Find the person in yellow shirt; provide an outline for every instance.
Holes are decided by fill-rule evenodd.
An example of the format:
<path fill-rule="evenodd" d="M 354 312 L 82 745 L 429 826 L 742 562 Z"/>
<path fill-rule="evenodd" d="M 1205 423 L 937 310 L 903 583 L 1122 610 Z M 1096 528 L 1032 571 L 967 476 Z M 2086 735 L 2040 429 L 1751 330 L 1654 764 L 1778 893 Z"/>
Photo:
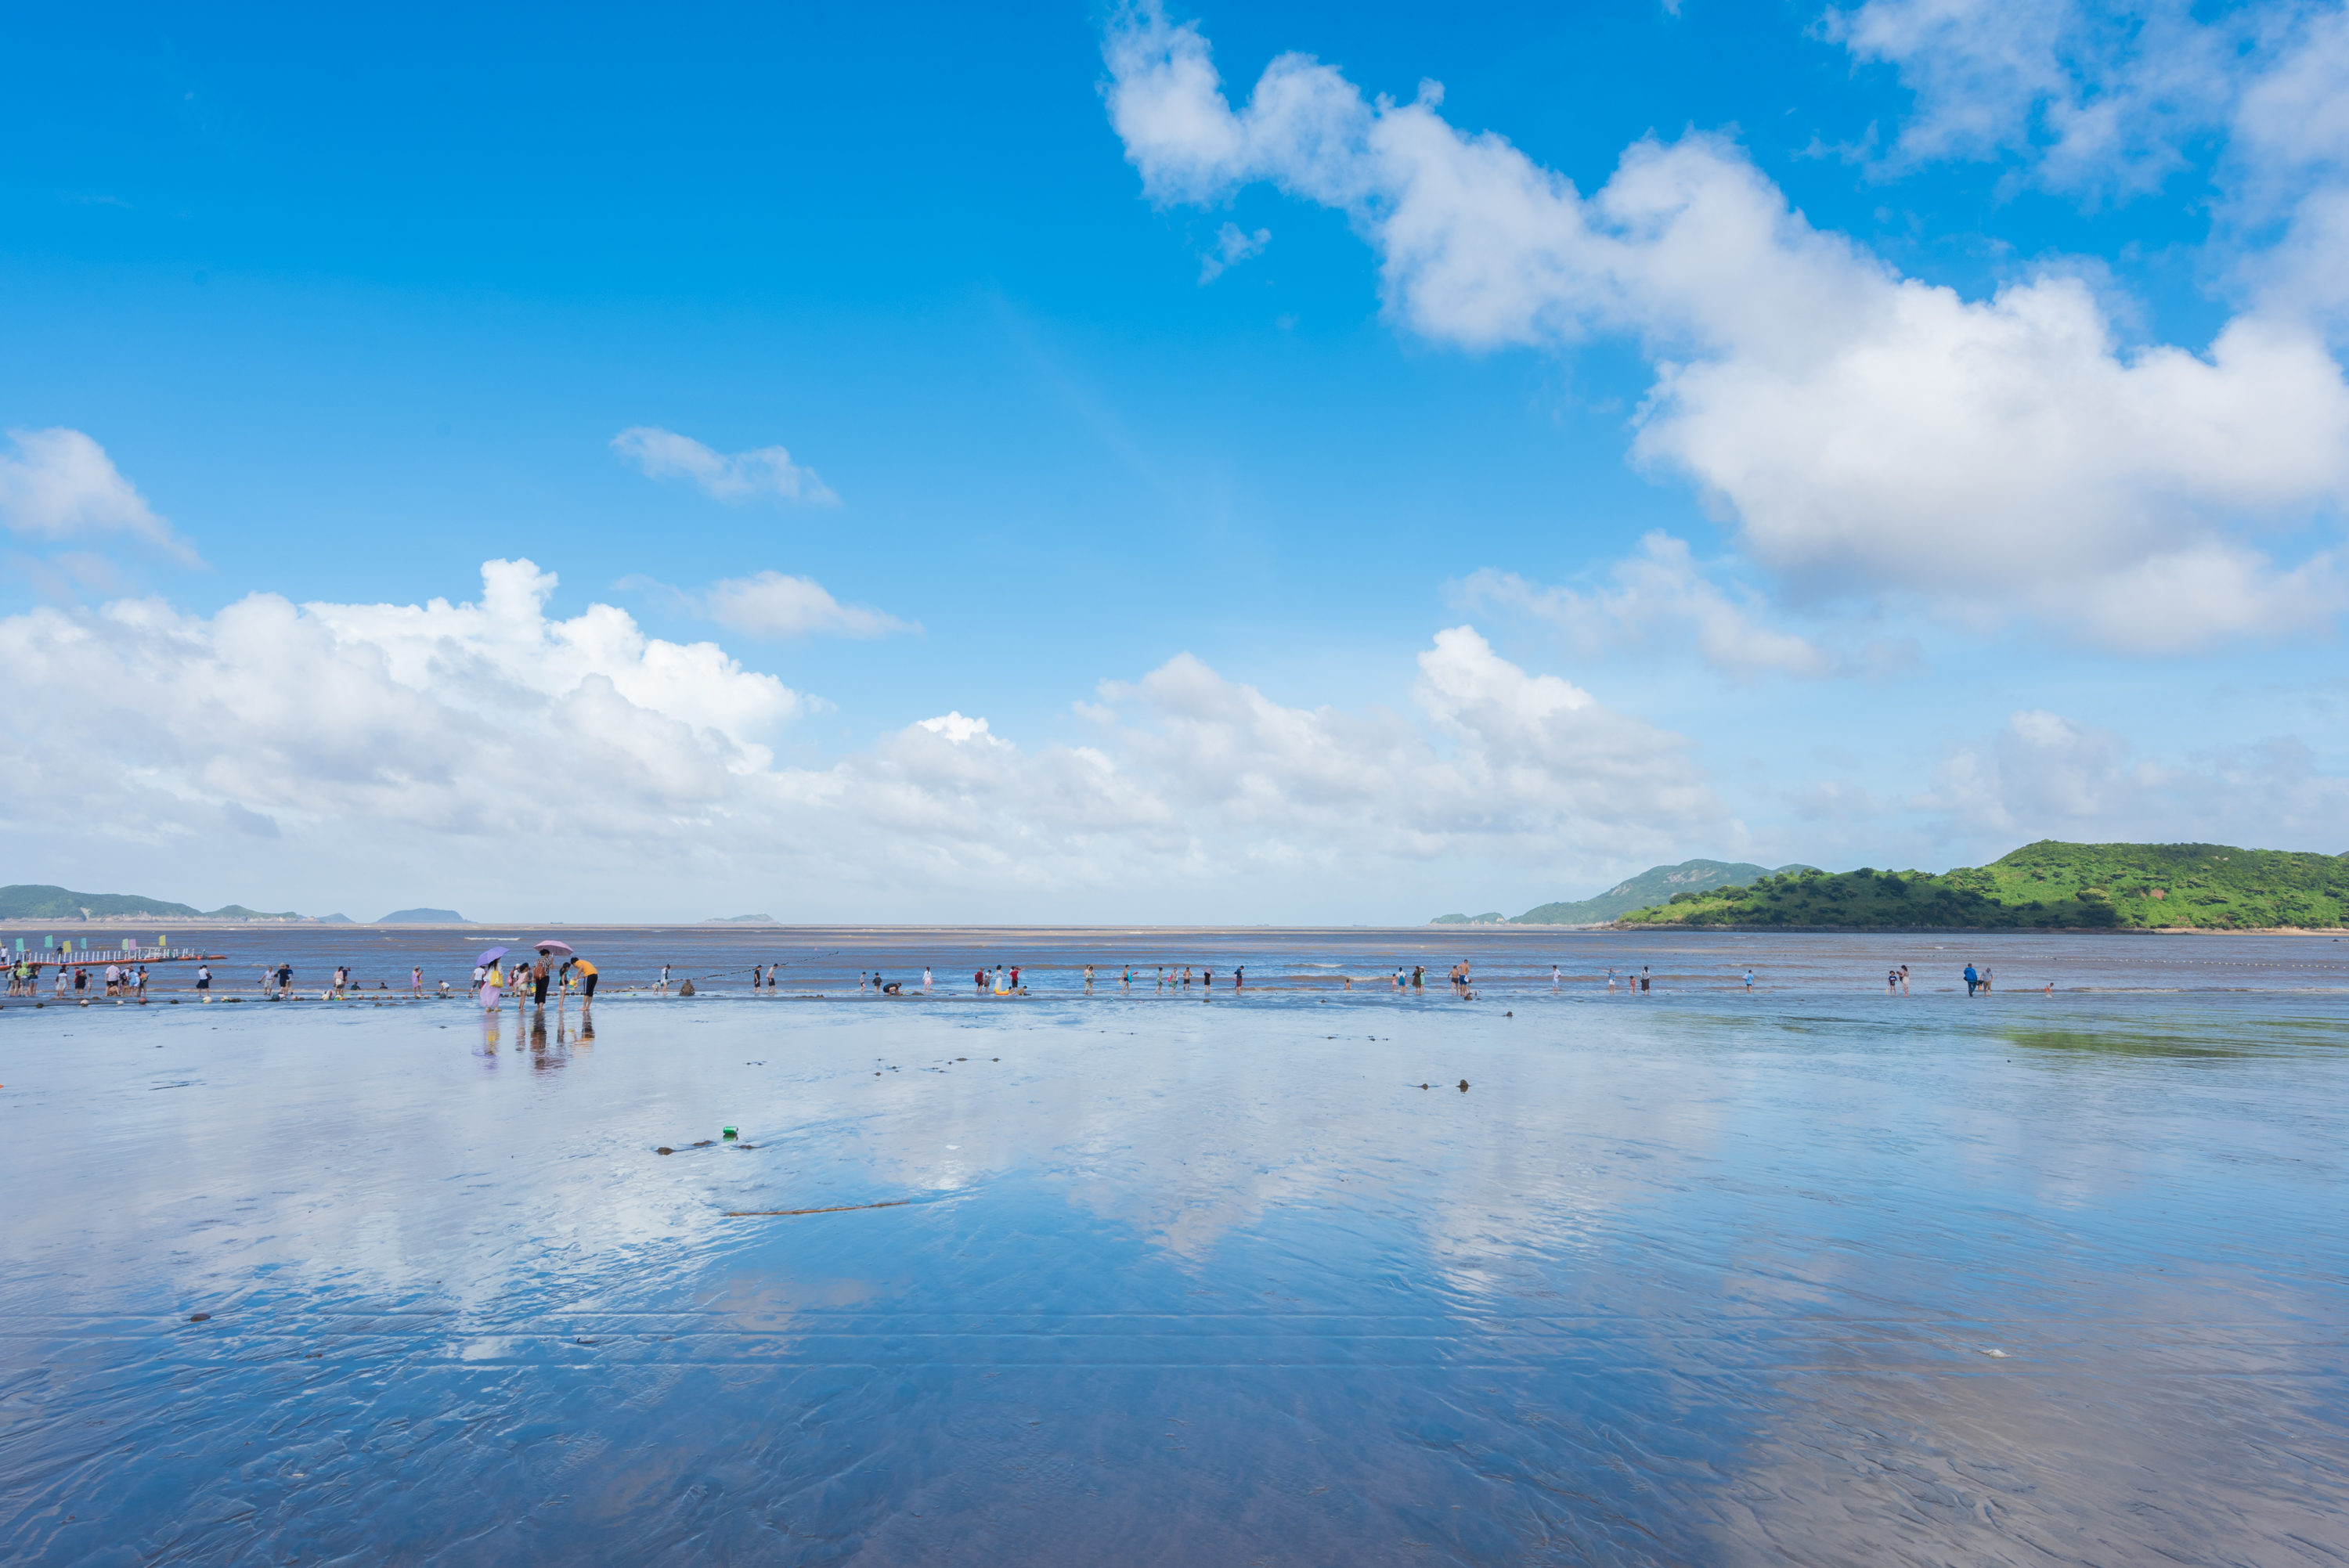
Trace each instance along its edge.
<path fill-rule="evenodd" d="M 591 962 L 584 958 L 575 958 L 570 966 L 581 978 L 584 1006 L 591 1004 L 598 978 L 598 971 Z"/>

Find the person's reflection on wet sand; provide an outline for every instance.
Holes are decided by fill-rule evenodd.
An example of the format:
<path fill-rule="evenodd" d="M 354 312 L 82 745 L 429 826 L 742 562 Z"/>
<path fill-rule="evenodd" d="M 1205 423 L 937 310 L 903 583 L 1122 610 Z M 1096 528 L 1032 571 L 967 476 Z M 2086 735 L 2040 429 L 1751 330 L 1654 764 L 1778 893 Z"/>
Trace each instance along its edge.
<path fill-rule="evenodd" d="M 486 1010 L 480 1013 L 481 1031 L 481 1054 L 493 1057 L 497 1055 L 501 1039 L 500 1020 L 502 1016 L 499 1010 Z"/>

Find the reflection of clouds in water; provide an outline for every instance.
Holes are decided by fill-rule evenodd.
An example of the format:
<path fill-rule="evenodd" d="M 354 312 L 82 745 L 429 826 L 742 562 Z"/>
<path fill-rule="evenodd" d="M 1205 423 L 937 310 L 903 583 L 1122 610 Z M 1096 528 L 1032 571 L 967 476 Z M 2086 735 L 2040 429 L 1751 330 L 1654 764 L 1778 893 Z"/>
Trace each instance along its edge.
<path fill-rule="evenodd" d="M 2144 1560 L 2182 1509 L 2189 1556 L 2285 1558 L 2285 1540 L 2339 1542 L 2334 1281 L 2308 1263 L 2341 1254 L 2342 1213 L 2323 1208 L 2338 1116 L 2307 1109 L 2311 1068 L 2159 1057 L 2061 1075 L 2019 1061 L 1969 1012 L 1940 1026 L 1713 1026 L 1682 1009 L 1526 1008 L 1463 1006 L 989 1009 L 617 1008 L 564 1073 L 521 1072 L 513 1019 L 493 1057 L 461 1011 L 278 1010 L 226 1031 L 155 1019 L 26 1049 L 22 1070 L 54 1083 L 38 1140 L 0 1149 L 24 1204 L 11 1240 L 53 1312 L 188 1295 L 248 1336 L 171 1341 L 190 1371 L 165 1410 L 132 1378 L 109 1394 L 160 1433 L 184 1417 L 347 1436 L 354 1476 L 383 1473 L 371 1435 L 411 1420 L 430 1460 L 399 1460 L 438 1532 L 488 1526 L 520 1478 L 638 1532 L 603 1550 L 710 1542 L 704 1482 L 720 1471 L 736 1522 L 803 1506 L 823 1528 L 900 1530 L 959 1477 L 968 1511 L 875 1560 L 938 1560 L 993 1519 L 1048 1522 L 1010 1560 L 1051 1561 L 1051 1532 L 1093 1529 L 1096 1547 L 1194 1505 L 1222 1558 L 1278 1543 L 1436 1538 L 1466 1562 L 1553 1555 L 1679 1561 Z M 266 1339 L 351 1333 L 409 1359 L 315 1391 L 253 1351 Z M 905 1199 L 887 1212 L 729 1221 L 723 1212 Z M 203 1459 L 206 1518 L 246 1482 Z M 590 1408 L 601 1453 L 542 1434 Z M 688 1148 L 731 1121 L 755 1149 Z"/>
<path fill-rule="evenodd" d="M 19 1258 L 105 1254 L 162 1276 L 145 1282 L 167 1301 L 311 1297 L 499 1318 L 543 1301 L 551 1278 L 579 1275 L 620 1260 L 688 1257 L 730 1242 L 720 1209 L 675 1180 L 650 1179 L 642 1161 L 656 1141 L 691 1142 L 668 1109 L 622 1112 L 646 1136 L 616 1143 L 609 1125 L 581 1133 L 611 1111 L 539 1098 L 556 1083 L 546 1070 L 595 1047 L 550 1006 L 545 1026 L 437 1005 L 397 1016 L 319 1004 L 283 1005 L 225 1021 L 149 1018 L 134 1048 L 163 1059 L 203 1062 L 202 1094 L 153 1095 L 112 1104 L 86 1140 L 136 1146 L 146 1169 L 171 1174 L 119 1202 L 93 1207 L 42 1200 L 21 1204 L 10 1225 Z M 60 1294 L 110 1300 L 124 1282 L 105 1273 L 61 1282 Z M 178 1247 L 158 1248 L 158 1235 L 190 1238 Z"/>
<path fill-rule="evenodd" d="M 1379 1234 L 1412 1237 L 1432 1258 L 1458 1260 L 1463 1295 L 1475 1298 L 1511 1288 L 1486 1279 L 1494 1260 L 1579 1245 L 1600 1216 L 1656 1191 L 1657 1166 L 1710 1148 L 1721 1113 L 1677 1068 L 1657 1068 L 1651 1104 L 1623 1099 L 1593 1066 L 1610 1046 L 1561 1041 L 1514 1060 L 1506 1078 L 1461 1096 L 1453 1084 L 1485 1057 L 1442 1043 L 1451 1024 L 1433 1008 L 1342 1019 L 1352 1038 L 1325 1039 L 1333 1019 L 1284 1008 L 1229 1008 L 1201 1023 L 1154 1029 L 1144 1047 L 1098 1035 L 1114 1065 L 1096 1073 L 1067 1061 L 1045 1074 L 979 1061 L 926 1072 L 928 1047 L 901 1047 L 904 1068 L 878 1089 L 891 1111 L 860 1122 L 858 1146 L 878 1186 L 936 1191 L 1031 1169 L 1092 1216 L 1120 1224 L 1192 1268 L 1206 1266 L 1226 1239 L 1311 1208 L 1317 1223 L 1355 1226 L 1365 1205 L 1382 1205 Z"/>
<path fill-rule="evenodd" d="M 1589 1267 L 1610 1249 L 1648 1246 L 1671 1222 L 1649 1211 L 1705 1176 L 1736 1108 L 1721 1102 L 1717 1083 L 1686 1063 L 1647 1055 L 1649 1020 L 1630 1016 L 1585 1023 L 1574 1036 L 1537 1041 L 1499 1077 L 1463 1094 L 1441 1082 L 1422 1096 L 1424 1119 L 1453 1122 L 1413 1221 L 1431 1264 L 1460 1305 L 1470 1310 L 1520 1309 L 1526 1298 L 1557 1299 L 1565 1293 L 1559 1273 Z M 1645 1057 L 1635 1093 L 1626 1093 L 1620 1068 L 1624 1055 Z"/>

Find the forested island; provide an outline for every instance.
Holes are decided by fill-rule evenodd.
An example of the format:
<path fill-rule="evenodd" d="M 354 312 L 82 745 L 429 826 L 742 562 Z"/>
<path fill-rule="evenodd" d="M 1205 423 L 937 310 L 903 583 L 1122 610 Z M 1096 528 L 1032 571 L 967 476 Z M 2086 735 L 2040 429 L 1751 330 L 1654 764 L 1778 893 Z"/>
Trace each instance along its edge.
<path fill-rule="evenodd" d="M 1806 869 L 1764 875 L 1746 883 L 1683 892 L 1618 917 L 1619 926 L 1870 929 L 2161 929 L 2340 928 L 2349 917 L 2349 855 L 2252 850 L 2213 844 L 2082 844 L 2048 840 L 2027 845 L 1988 865 L 1934 873 L 1868 868 L 1838 874 Z"/>

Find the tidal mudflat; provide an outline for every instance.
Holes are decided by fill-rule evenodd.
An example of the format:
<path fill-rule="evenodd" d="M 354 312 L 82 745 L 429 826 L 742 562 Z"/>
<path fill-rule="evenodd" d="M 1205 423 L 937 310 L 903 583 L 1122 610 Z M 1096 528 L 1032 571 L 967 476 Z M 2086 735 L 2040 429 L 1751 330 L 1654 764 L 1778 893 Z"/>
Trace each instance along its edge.
<path fill-rule="evenodd" d="M 1675 995 L 1636 1003 L 1578 988 L 1460 999 L 1356 994 L 807 1002 L 620 997 L 531 1026 L 449 1003 L 8 1010 L 0 1028 L 0 1170 L 10 1211 L 0 1261 L 0 1554 L 17 1563 L 2337 1563 L 2349 1555 L 2348 1001 L 2336 995 Z"/>

